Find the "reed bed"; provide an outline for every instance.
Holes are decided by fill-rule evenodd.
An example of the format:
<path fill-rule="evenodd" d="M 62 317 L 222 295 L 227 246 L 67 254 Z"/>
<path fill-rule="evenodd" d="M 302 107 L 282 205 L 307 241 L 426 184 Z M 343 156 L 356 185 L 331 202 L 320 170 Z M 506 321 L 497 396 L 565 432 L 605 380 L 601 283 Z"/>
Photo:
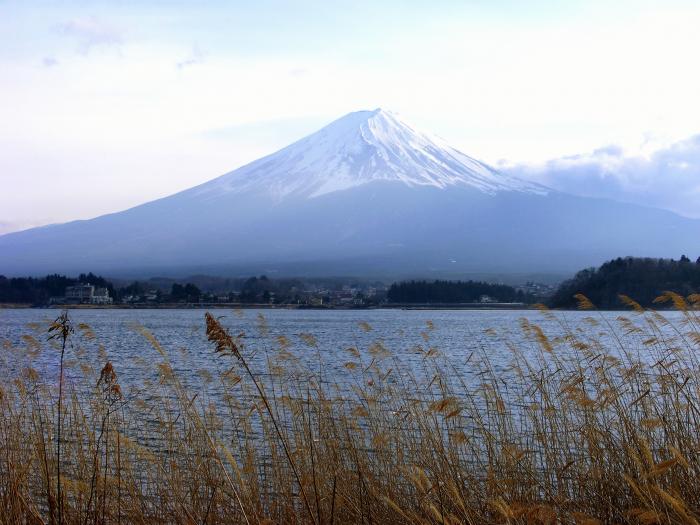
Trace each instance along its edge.
<path fill-rule="evenodd" d="M 85 356 L 85 346 L 97 344 L 90 326 L 73 324 L 68 315 L 59 316 L 42 338 L 27 333 L 18 346 L 5 341 L 0 399 L 0 524 L 180 523 L 184 524 L 275 523 L 547 524 L 697 524 L 700 519 L 700 365 L 699 295 L 684 298 L 670 292 L 658 299 L 682 311 L 680 321 L 671 322 L 660 312 L 643 309 L 629 298 L 623 298 L 631 310 L 614 321 L 597 313 L 584 297 L 579 297 L 581 307 L 590 310 L 585 329 L 568 327 L 558 314 L 542 308 L 542 317 L 560 323 L 556 336 L 523 319 L 526 344 L 504 341 L 512 358 L 507 370 L 496 369 L 481 347 L 466 349 L 467 361 L 479 381 L 467 381 L 431 342 L 432 322 L 426 324 L 420 369 L 407 369 L 399 351 L 391 351 L 378 342 L 367 348 L 340 348 L 347 359 L 342 383 L 325 369 L 320 351 L 313 367 L 294 353 L 287 337 L 268 337 L 264 348 L 253 348 L 236 329 L 235 317 L 220 320 L 207 313 L 205 320 L 212 358 L 223 364 L 219 377 L 203 374 L 202 380 L 216 386 L 217 398 L 193 386 L 172 368 L 167 350 L 143 327 L 145 363 L 157 378 L 136 388 L 121 388 L 119 372 L 107 359 L 108 349 L 100 349 L 104 364 L 96 369 Z M 59 381 L 44 376 L 30 364 L 46 352 L 60 353 Z M 319 351 L 312 334 L 301 334 L 308 353 Z M 268 330 L 263 317 L 258 327 L 264 337 Z M 30 366 L 11 367 L 28 356 Z M 362 323 L 357 329 L 372 332 L 370 324 Z M 249 359 L 263 352 L 263 361 Z"/>

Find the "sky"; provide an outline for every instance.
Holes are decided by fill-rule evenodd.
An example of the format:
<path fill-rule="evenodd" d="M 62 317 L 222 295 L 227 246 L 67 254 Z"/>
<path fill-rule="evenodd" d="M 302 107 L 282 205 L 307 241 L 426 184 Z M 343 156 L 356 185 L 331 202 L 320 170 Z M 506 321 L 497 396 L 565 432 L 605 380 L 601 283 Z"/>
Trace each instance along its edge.
<path fill-rule="evenodd" d="M 437 134 L 462 151 L 502 169 L 564 190 L 663 207 L 700 218 L 700 69 L 696 66 L 700 40 L 700 4 L 696 1 L 429 1 L 197 1 L 0 1 L 0 233 L 115 212 L 201 183 L 278 149 L 351 111 L 383 107 L 419 128 Z"/>

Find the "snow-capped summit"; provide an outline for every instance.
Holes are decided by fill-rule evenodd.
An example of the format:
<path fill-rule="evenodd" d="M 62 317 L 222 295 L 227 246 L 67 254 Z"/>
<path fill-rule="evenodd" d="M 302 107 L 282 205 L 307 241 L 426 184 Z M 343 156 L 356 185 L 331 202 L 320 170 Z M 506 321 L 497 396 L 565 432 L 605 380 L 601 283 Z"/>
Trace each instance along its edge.
<path fill-rule="evenodd" d="M 233 171 L 199 187 L 200 193 L 243 192 L 254 190 L 270 192 L 277 200 L 292 195 L 310 198 L 376 181 L 398 181 L 410 186 L 430 186 L 441 188 L 458 185 L 466 185 L 490 194 L 500 191 L 516 191 L 538 193 L 547 193 L 547 188 L 505 175 L 449 146 L 444 140 L 416 130 L 388 111 L 379 108 L 372 111 L 361 111 L 350 113 L 312 134 L 274 153 Z"/>

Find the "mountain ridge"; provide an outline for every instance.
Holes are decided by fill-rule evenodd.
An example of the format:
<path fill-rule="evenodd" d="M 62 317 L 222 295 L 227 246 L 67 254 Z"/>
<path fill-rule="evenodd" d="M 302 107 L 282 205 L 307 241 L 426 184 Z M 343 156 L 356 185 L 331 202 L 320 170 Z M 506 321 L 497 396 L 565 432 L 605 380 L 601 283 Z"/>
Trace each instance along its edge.
<path fill-rule="evenodd" d="M 0 273 L 12 275 L 94 272 L 150 276 L 193 272 L 270 272 L 327 275 L 408 275 L 418 277 L 469 274 L 487 271 L 505 273 L 567 273 L 623 255 L 670 256 L 692 252 L 691 241 L 700 237 L 700 222 L 662 210 L 569 195 L 502 174 L 429 135 L 415 130 L 388 112 L 379 110 L 352 113 L 276 152 L 198 186 L 123 211 L 91 219 L 37 228 L 0 236 Z"/>

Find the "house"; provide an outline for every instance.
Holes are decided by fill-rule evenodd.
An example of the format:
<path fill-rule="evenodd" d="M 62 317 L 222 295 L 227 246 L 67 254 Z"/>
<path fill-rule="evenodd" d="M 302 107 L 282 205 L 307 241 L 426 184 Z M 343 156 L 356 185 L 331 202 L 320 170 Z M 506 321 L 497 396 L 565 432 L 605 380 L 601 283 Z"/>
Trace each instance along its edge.
<path fill-rule="evenodd" d="M 91 298 L 91 304 L 112 304 L 113 300 L 109 295 L 109 290 L 105 287 L 95 287 L 93 294 Z"/>
<path fill-rule="evenodd" d="M 106 287 L 96 287 L 88 283 L 82 283 L 75 285 L 66 287 L 65 294 L 65 303 L 70 304 L 111 304 L 112 300 Z"/>

